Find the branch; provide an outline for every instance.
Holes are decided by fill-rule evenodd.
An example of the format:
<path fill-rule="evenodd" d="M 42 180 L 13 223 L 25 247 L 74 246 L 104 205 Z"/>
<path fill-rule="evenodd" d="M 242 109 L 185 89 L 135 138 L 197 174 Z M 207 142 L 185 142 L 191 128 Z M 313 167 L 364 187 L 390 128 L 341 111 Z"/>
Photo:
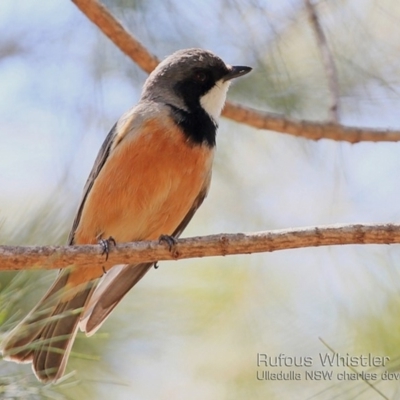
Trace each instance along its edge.
<path fill-rule="evenodd" d="M 150 73 L 155 69 L 159 62 L 157 58 L 149 53 L 147 49 L 127 31 L 123 25 L 108 11 L 108 9 L 96 0 L 72 0 L 75 5 L 96 25 L 100 28 L 103 33 L 124 53 L 129 57 L 143 70 L 148 73 Z"/>
<path fill-rule="evenodd" d="M 227 101 L 222 116 L 255 128 L 275 131 L 313 140 L 326 139 L 355 143 L 363 141 L 380 142 L 380 141 L 393 142 L 400 141 L 400 131 L 352 127 L 346 127 L 338 124 L 326 123 L 319 123 L 285 118 L 276 114 L 260 111 L 232 103 Z M 107 9 L 96 0 L 72 0 L 73 2 L 115 45 L 145 71 L 149 73 L 155 68 L 159 61 L 137 40 L 128 32 L 118 20 L 114 18 Z"/>
<path fill-rule="evenodd" d="M 329 139 L 337 141 L 343 141 L 351 143 L 365 142 L 395 142 L 400 141 L 400 131 L 346 126 L 330 123 L 323 123 L 311 121 L 300 120 L 292 118 L 286 118 L 278 114 L 260 111 L 237 104 L 227 103 L 224 109 L 224 116 L 237 122 L 246 124 L 258 129 L 264 129 L 287 134 L 312 140 Z"/>
<path fill-rule="evenodd" d="M 164 243 L 157 241 L 148 241 L 118 244 L 111 247 L 108 260 L 101 254 L 102 248 L 98 245 L 62 246 L 0 246 L 0 270 L 49 269 L 65 268 L 72 265 L 79 265 L 79 268 L 103 265 L 107 269 L 118 264 L 133 264 L 166 260 L 176 260 L 189 258 L 258 253 L 299 248 L 351 244 L 400 244 L 400 224 L 361 225 L 346 224 L 330 226 L 298 228 L 252 233 L 222 234 L 191 238 L 179 239 L 171 252 Z"/>
<path fill-rule="evenodd" d="M 322 59 L 328 83 L 328 85 L 331 97 L 331 105 L 329 111 L 331 123 L 339 123 L 339 87 L 336 66 L 325 35 L 321 25 L 319 21 L 318 16 L 314 7 L 310 0 L 304 0 L 306 8 L 310 21 L 310 22 L 315 34 L 317 43 Z"/>

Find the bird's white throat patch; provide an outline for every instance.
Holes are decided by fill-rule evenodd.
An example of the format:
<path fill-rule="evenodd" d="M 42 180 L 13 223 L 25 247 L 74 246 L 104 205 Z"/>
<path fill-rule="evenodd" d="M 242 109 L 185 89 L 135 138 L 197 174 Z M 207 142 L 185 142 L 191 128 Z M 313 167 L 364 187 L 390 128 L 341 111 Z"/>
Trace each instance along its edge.
<path fill-rule="evenodd" d="M 213 119 L 215 123 L 217 123 L 226 99 L 227 92 L 231 81 L 225 81 L 219 80 L 207 93 L 200 98 L 200 103 L 202 107 L 209 115 Z"/>

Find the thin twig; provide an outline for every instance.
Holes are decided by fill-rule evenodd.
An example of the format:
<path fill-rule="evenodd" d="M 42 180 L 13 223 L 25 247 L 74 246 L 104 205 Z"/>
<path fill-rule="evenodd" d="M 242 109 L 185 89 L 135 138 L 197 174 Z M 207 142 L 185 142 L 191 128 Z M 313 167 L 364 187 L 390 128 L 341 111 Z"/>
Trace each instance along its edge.
<path fill-rule="evenodd" d="M 362 372 L 360 372 L 349 363 L 346 364 L 347 368 L 348 368 L 357 376 L 357 380 L 359 378 L 365 383 L 374 391 L 384 399 L 389 400 L 390 398 L 388 397 L 367 379 L 364 377 Z M 338 354 L 327 342 L 320 337 L 319 338 L 319 339 L 325 347 L 327 347 L 333 354 L 334 355 Z"/>
<path fill-rule="evenodd" d="M 329 110 L 330 122 L 339 124 L 339 87 L 337 69 L 331 52 L 323 29 L 321 25 L 316 11 L 314 6 L 310 0 L 304 0 L 311 25 L 314 31 L 317 43 L 321 56 L 328 84 L 331 100 L 331 104 Z"/>
<path fill-rule="evenodd" d="M 134 264 L 164 260 L 174 260 L 191 258 L 269 252 L 299 248 L 351 244 L 400 244 L 400 224 L 357 225 L 351 224 L 329 226 L 297 228 L 253 233 L 221 234 L 183 239 L 179 239 L 170 252 L 167 245 L 158 241 L 148 241 L 118 244 L 111 247 L 108 261 L 101 255 L 102 249 L 100 245 L 62 246 L 0 246 L 0 270 L 19 270 L 36 268 L 45 269 L 54 269 L 63 268 L 73 265 L 78 265 L 82 268 L 102 265 L 107 269 L 117 264 Z"/>
<path fill-rule="evenodd" d="M 324 123 L 287 118 L 281 115 L 257 110 L 237 104 L 227 103 L 224 110 L 224 115 L 229 118 L 239 123 L 246 124 L 255 128 L 269 130 L 287 134 L 312 140 L 328 139 L 353 143 L 364 142 L 396 142 L 400 141 L 400 131 L 392 130 L 345 126 L 331 123 Z"/>

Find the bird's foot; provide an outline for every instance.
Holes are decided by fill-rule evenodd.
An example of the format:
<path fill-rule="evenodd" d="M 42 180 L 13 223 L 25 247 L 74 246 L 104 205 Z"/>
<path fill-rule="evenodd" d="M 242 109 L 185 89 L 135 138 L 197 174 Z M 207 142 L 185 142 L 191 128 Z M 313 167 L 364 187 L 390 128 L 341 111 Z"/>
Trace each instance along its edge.
<path fill-rule="evenodd" d="M 105 260 L 107 261 L 108 259 L 110 248 L 111 243 L 112 245 L 116 246 L 116 242 L 114 238 L 110 236 L 108 239 L 101 239 L 99 240 L 99 244 L 102 248 L 102 252 L 101 255 L 104 255 L 105 253 L 106 257 Z"/>
<path fill-rule="evenodd" d="M 159 243 L 161 243 L 163 242 L 167 244 L 170 252 L 172 251 L 174 247 L 177 243 L 177 241 L 173 236 L 167 235 L 161 235 L 159 238 Z"/>

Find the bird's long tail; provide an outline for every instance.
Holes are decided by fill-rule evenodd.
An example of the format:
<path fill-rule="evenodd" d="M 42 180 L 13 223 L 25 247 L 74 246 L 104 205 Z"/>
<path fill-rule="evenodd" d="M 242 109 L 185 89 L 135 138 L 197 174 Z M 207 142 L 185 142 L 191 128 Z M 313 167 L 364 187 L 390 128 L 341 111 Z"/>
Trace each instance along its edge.
<path fill-rule="evenodd" d="M 135 265 L 119 265 L 115 266 L 103 276 L 86 307 L 80 323 L 81 330 L 85 332 L 87 336 L 90 336 L 98 330 L 113 310 L 129 291 L 147 272 L 154 263 L 144 263 Z"/>
<path fill-rule="evenodd" d="M 39 303 L 27 316 L 5 339 L 1 345 L 2 352 L 4 359 L 21 363 L 31 363 L 36 377 L 43 382 L 54 382 L 63 375 L 74 339 L 76 335 L 80 318 L 85 306 L 95 286 L 96 281 L 86 282 L 78 286 L 71 287 L 68 283 L 70 271 L 62 270 L 53 285 Z"/>

